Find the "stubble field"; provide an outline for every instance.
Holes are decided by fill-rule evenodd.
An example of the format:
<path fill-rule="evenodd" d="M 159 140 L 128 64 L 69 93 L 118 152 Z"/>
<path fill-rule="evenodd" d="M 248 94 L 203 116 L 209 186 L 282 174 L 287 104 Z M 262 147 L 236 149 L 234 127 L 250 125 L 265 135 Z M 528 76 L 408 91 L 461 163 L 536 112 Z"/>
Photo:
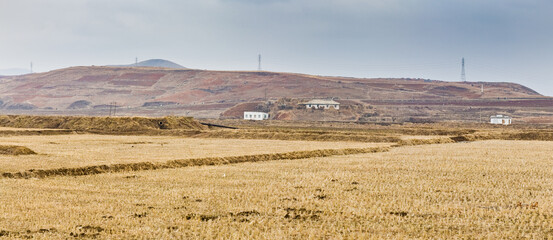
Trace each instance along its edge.
<path fill-rule="evenodd" d="M 128 239 L 298 239 L 483 238 L 495 239 L 510 238 L 553 239 L 553 141 L 486 140 L 482 141 L 415 145 L 398 145 L 385 151 L 369 153 L 216 165 L 194 166 L 166 169 L 95 174 L 83 176 L 54 176 L 42 178 L 18 178 L 0 177 L 0 238 L 66 239 L 71 238 Z M 258 139 L 210 139 L 157 136 L 125 136 L 72 134 L 51 136 L 22 136 L 0 137 L 0 144 L 25 145 L 39 155 L 0 156 L 0 170 L 8 172 L 45 168 L 72 167 L 145 161 L 164 161 L 187 158 L 248 155 L 329 149 L 385 147 L 392 143 L 268 140 Z M 426 136 L 420 143 L 428 143 L 433 138 Z M 408 140 L 420 138 L 404 136 Z"/>

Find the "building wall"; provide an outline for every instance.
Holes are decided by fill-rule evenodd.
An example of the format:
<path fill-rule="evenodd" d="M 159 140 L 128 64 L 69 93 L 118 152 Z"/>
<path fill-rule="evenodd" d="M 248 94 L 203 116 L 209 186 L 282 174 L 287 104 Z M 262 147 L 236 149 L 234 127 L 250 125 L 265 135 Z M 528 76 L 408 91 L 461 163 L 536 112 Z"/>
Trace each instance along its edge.
<path fill-rule="evenodd" d="M 258 112 L 244 112 L 244 119 L 247 120 L 267 120 L 269 118 L 269 114 L 268 113 Z"/>
<path fill-rule="evenodd" d="M 512 123 L 512 119 L 508 118 L 491 118 L 490 121 L 491 124 L 499 124 L 508 125 Z"/>

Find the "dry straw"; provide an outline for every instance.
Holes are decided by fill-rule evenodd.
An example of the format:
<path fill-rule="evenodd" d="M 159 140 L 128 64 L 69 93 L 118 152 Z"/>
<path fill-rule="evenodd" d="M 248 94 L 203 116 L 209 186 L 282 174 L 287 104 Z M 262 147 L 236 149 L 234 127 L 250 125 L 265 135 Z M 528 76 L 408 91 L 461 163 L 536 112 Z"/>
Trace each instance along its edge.
<path fill-rule="evenodd" d="M 23 146 L 5 145 L 0 145 L 0 155 L 31 155 L 38 154 L 32 150 L 28 148 Z"/>
<path fill-rule="evenodd" d="M 31 169 L 26 171 L 14 173 L 2 173 L 1 176 L 7 178 L 42 178 L 56 176 L 77 176 L 107 173 L 133 171 L 150 170 L 172 168 L 178 168 L 191 166 L 214 165 L 229 164 L 247 162 L 253 162 L 279 160 L 284 160 L 301 159 L 317 157 L 325 157 L 339 155 L 346 155 L 366 153 L 384 152 L 390 149 L 386 147 L 375 147 L 371 148 L 330 149 L 307 151 L 299 151 L 284 153 L 264 154 L 226 157 L 216 157 L 178 160 L 169 161 L 164 163 L 156 163 L 146 162 L 122 164 L 102 165 L 73 168 L 66 168 L 39 170 Z"/>
<path fill-rule="evenodd" d="M 130 132 L 137 133 L 146 133 L 158 131 L 163 129 L 174 130 L 204 130 L 207 128 L 202 125 L 191 117 L 181 117 L 171 116 L 159 118 L 133 117 L 96 117 L 74 116 L 34 116 L 12 115 L 0 116 L 0 126 L 20 128 L 36 128 L 59 129 L 65 129 L 101 133 L 126 133 Z"/>

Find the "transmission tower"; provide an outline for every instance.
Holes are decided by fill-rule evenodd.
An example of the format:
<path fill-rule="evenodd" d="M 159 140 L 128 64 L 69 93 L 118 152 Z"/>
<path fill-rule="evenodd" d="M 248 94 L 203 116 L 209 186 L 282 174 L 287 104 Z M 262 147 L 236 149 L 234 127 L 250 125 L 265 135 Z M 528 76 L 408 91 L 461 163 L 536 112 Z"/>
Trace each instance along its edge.
<path fill-rule="evenodd" d="M 465 66 L 465 60 L 466 59 L 462 58 L 462 64 L 461 77 L 461 81 L 466 82 Z"/>
<path fill-rule="evenodd" d="M 261 64 L 261 54 L 259 54 L 258 57 L 258 71 L 262 71 Z"/>
<path fill-rule="evenodd" d="M 33 73 L 33 64 L 31 61 L 30 66 L 30 73 Z"/>

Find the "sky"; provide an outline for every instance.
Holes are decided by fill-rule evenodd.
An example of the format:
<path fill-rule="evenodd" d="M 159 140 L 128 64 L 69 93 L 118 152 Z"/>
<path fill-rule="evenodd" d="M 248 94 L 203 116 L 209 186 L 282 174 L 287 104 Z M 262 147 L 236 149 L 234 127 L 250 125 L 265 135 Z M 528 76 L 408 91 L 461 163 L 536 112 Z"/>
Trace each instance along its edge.
<path fill-rule="evenodd" d="M 461 59 L 465 58 L 466 81 L 515 82 L 527 86 L 545 95 L 553 96 L 553 3 L 549 0 L 155 0 L 0 0 L 0 69 L 29 68 L 32 61 L 35 73 L 73 66 L 128 64 L 154 58 L 166 59 L 190 68 L 214 70 L 257 70 L 259 53 L 262 57 L 261 66 L 265 71 L 293 72 L 317 75 L 373 78 L 378 77 L 399 77 L 454 81 L 461 81 Z"/>

